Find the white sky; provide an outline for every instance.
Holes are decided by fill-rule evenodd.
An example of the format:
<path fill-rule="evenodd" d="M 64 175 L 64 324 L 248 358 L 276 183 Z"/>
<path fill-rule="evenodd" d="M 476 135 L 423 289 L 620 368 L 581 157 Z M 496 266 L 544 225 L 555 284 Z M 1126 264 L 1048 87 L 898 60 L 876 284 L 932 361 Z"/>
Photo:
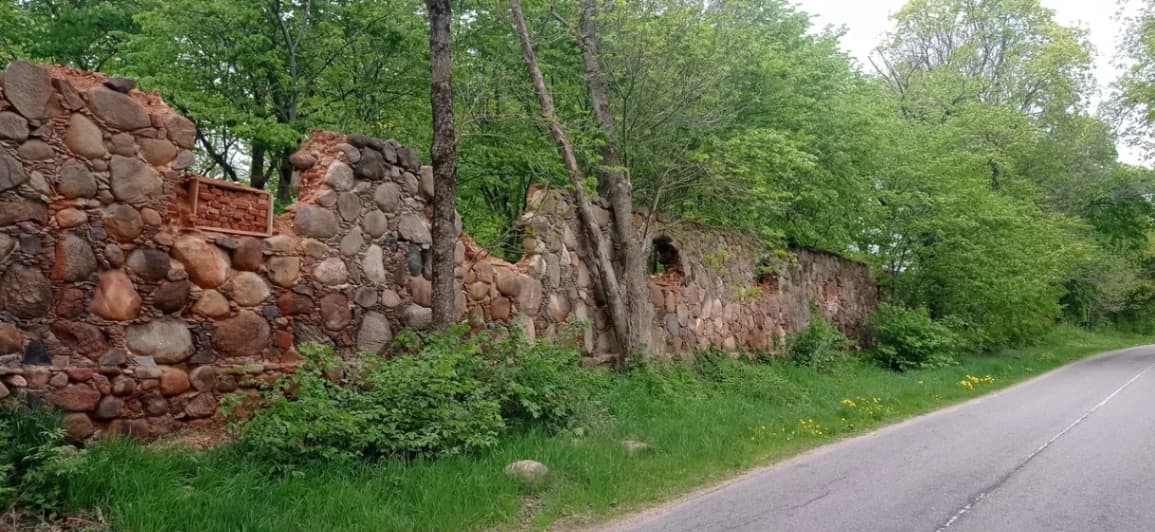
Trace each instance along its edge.
<path fill-rule="evenodd" d="M 828 25 L 847 27 L 847 32 L 842 41 L 842 47 L 869 69 L 866 57 L 878 45 L 884 33 L 893 28 L 889 16 L 902 7 L 907 0 L 794 0 L 801 10 L 813 15 L 816 28 Z M 1118 71 L 1113 65 L 1122 31 L 1121 25 L 1116 18 L 1117 7 L 1112 0 L 1040 0 L 1043 5 L 1055 11 L 1058 22 L 1066 25 L 1083 27 L 1089 31 L 1089 38 L 1096 50 L 1095 65 L 1095 75 L 1100 88 L 1098 98 L 1108 95 L 1108 87 L 1118 76 Z M 1118 147 L 1121 160 L 1131 164 L 1139 164 L 1143 161 L 1139 152 L 1121 143 Z"/>

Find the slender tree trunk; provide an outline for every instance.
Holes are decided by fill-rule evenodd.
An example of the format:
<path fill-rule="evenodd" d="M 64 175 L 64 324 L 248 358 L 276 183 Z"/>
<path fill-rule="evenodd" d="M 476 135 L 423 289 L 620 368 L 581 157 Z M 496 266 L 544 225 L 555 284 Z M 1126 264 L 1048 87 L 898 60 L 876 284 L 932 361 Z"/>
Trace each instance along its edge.
<path fill-rule="evenodd" d="M 623 354 L 629 353 L 633 349 L 628 332 L 627 311 L 612 262 L 609 247 L 592 213 L 591 205 L 583 187 L 583 179 L 569 140 L 556 115 L 551 96 L 547 88 L 527 31 L 520 0 L 510 0 L 514 26 L 519 38 L 523 56 L 535 89 L 541 112 L 561 156 L 571 183 L 579 217 L 595 255 L 596 267 L 599 273 L 604 298 L 608 305 L 611 322 Z"/>
<path fill-rule="evenodd" d="M 647 235 L 635 233 L 632 186 L 617 140 L 617 123 L 609 108 L 608 88 L 600 62 L 596 26 L 597 0 L 582 0 L 578 43 L 582 52 L 587 88 L 598 127 L 604 138 L 600 176 L 605 182 L 615 222 L 613 236 L 620 263 L 622 267 L 620 280 L 625 292 L 628 310 L 627 322 L 629 339 L 627 343 L 634 349 L 642 349 L 646 346 L 651 326 L 652 308 L 646 293 L 646 266 L 645 255 Z"/>
<path fill-rule="evenodd" d="M 453 89 L 451 65 L 451 0 L 426 0 L 430 21 L 429 39 L 431 74 L 431 100 L 433 123 L 432 161 L 434 176 L 434 195 L 432 234 L 433 239 L 432 258 L 432 292 L 433 324 L 434 330 L 445 330 L 456 320 L 455 303 L 455 248 L 457 241 L 455 225 L 457 177 L 457 157 L 455 139 L 453 107 Z"/>
<path fill-rule="evenodd" d="M 294 169 L 289 160 L 290 152 L 285 152 L 280 154 L 277 160 L 277 165 L 279 177 L 278 186 L 276 193 L 276 199 L 282 206 L 289 205 L 292 201 L 292 178 Z"/>
<path fill-rule="evenodd" d="M 252 150 L 250 170 L 250 186 L 259 189 L 265 189 L 267 181 L 267 176 L 265 166 L 265 148 L 261 145 L 255 144 Z"/>

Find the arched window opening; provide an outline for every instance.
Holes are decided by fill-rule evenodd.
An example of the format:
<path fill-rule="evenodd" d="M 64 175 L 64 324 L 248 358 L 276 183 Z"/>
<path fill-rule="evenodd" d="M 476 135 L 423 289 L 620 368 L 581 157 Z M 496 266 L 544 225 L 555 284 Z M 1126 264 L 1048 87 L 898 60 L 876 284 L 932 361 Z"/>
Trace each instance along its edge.
<path fill-rule="evenodd" d="M 672 280 L 681 278 L 683 274 L 681 260 L 679 251 L 673 244 L 672 239 L 667 236 L 659 236 L 652 241 L 653 247 L 650 263 L 650 273 L 661 278 L 667 278 Z"/>
<path fill-rule="evenodd" d="M 781 278 L 777 270 L 769 260 L 764 259 L 757 264 L 755 268 L 755 276 L 756 284 L 762 287 L 764 293 L 769 294 L 778 293 L 780 289 Z"/>

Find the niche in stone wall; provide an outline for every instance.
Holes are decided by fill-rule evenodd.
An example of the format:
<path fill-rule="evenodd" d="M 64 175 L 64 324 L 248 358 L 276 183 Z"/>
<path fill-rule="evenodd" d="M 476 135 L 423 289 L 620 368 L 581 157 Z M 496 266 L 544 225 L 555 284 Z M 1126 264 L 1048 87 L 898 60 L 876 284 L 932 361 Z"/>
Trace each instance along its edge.
<path fill-rule="evenodd" d="M 684 275 L 680 253 L 670 237 L 663 235 L 652 240 L 652 250 L 650 262 L 650 274 L 661 280 L 677 281 L 681 279 Z"/>
<path fill-rule="evenodd" d="M 777 294 L 781 289 L 781 278 L 778 271 L 781 262 L 768 258 L 764 258 L 757 263 L 755 267 L 755 276 L 756 284 L 761 287 L 764 294 Z"/>

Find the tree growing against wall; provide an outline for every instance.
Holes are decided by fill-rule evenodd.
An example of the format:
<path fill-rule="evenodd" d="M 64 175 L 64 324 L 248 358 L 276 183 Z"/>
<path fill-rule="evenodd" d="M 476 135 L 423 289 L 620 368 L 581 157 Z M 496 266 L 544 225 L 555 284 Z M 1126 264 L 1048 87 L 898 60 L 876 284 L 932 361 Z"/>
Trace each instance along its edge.
<path fill-rule="evenodd" d="M 426 0 L 430 23 L 429 38 L 429 49 L 431 73 L 431 100 L 433 129 L 432 160 L 434 179 L 434 198 L 432 227 L 433 247 L 432 297 L 433 327 L 438 330 L 447 329 L 455 319 L 455 246 L 457 242 L 456 224 L 457 160 L 453 107 L 453 92 L 451 36 L 452 10 L 450 0 Z"/>
<path fill-rule="evenodd" d="M 624 305 L 626 330 L 618 333 L 619 337 L 625 336 L 622 346 L 625 353 L 646 348 L 651 329 L 652 307 L 648 298 L 645 276 L 647 272 L 646 256 L 648 235 L 636 232 L 632 184 L 619 144 L 617 121 L 610 109 L 607 76 L 600 59 L 597 25 L 598 0 L 582 0 L 577 42 L 581 51 L 587 89 L 597 128 L 603 137 L 599 170 L 600 181 L 609 199 L 613 218 L 612 236 L 620 267 L 620 282 L 624 290 Z"/>
<path fill-rule="evenodd" d="M 520 0 L 509 0 L 514 28 L 519 40 L 523 57 L 538 99 L 541 115 L 547 126 L 565 166 L 577 207 L 578 216 L 594 254 L 594 267 L 601 281 L 601 292 L 607 304 L 612 325 L 622 354 L 628 354 L 631 348 L 628 321 L 628 311 L 613 263 L 608 243 L 605 239 L 593 214 L 584 179 L 569 139 L 555 112 L 551 94 L 545 83 L 526 25 Z"/>

